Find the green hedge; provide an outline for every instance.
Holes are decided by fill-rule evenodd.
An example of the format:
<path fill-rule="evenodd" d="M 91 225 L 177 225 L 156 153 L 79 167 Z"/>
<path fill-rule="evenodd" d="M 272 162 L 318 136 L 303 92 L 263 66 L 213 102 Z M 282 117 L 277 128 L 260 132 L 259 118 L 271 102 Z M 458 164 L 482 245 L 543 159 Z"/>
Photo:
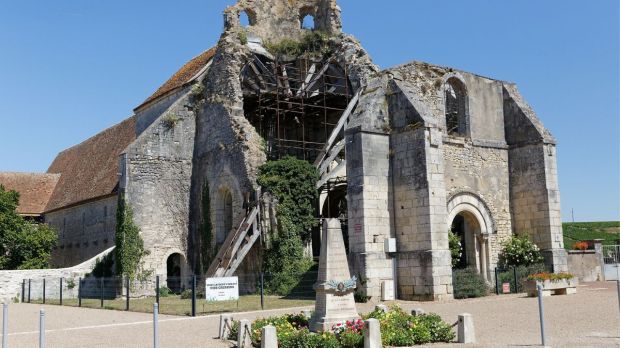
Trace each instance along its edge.
<path fill-rule="evenodd" d="M 464 269 L 459 269 L 453 270 L 453 298 L 460 299 L 480 297 L 488 295 L 489 289 L 485 280 L 481 274 L 479 274 L 475 268 L 468 268 Z"/>

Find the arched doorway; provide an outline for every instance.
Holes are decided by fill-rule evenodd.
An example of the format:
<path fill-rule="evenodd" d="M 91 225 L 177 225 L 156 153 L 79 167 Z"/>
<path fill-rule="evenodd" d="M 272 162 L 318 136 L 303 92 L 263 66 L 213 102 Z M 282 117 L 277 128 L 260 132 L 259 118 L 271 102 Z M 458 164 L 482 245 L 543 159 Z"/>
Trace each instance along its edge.
<path fill-rule="evenodd" d="M 181 284 L 182 284 L 181 271 L 182 255 L 178 253 L 173 253 L 168 257 L 166 262 L 167 268 L 166 279 L 167 283 L 167 287 L 174 293 L 179 293 L 183 290 Z"/>
<path fill-rule="evenodd" d="M 322 206 L 321 215 L 322 218 L 338 218 L 341 224 L 346 253 L 348 254 L 349 249 L 348 226 L 347 189 L 347 185 L 338 185 L 328 190 L 327 196 Z M 318 238 L 313 238 L 313 250 L 316 249 L 320 251 L 320 237 Z M 319 241 L 319 243 L 315 243 L 314 240 Z"/>
<path fill-rule="evenodd" d="M 457 267 L 472 267 L 478 270 L 487 281 L 493 280 L 489 272 L 491 268 L 488 240 L 489 234 L 494 231 L 495 225 L 486 204 L 476 195 L 468 192 L 463 192 L 452 197 L 447 203 L 448 217 L 447 223 L 452 232 L 459 236 L 463 250 Z"/>
<path fill-rule="evenodd" d="M 457 214 L 452 221 L 451 226 L 451 231 L 460 238 L 462 253 L 457 268 L 475 267 L 480 273 L 482 263 L 480 259 L 480 246 L 477 240 L 477 237 L 480 233 L 480 226 L 475 217 L 464 211 Z"/>
<path fill-rule="evenodd" d="M 215 241 L 217 247 L 221 246 L 224 242 L 227 236 L 233 228 L 233 203 L 232 196 L 231 192 L 227 189 L 223 189 L 218 192 L 217 208 L 216 213 L 216 236 Z"/>

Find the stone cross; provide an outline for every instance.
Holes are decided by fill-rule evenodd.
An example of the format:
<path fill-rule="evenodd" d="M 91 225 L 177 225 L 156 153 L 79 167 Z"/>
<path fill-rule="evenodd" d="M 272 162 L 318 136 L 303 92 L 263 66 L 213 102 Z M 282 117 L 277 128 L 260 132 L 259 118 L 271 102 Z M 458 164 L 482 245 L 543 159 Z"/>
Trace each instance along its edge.
<path fill-rule="evenodd" d="M 319 272 L 317 281 L 315 285 L 316 295 L 315 311 L 310 321 L 310 330 L 315 332 L 331 330 L 332 326 L 340 322 L 359 319 L 355 304 L 353 293 L 356 287 L 356 279 L 350 275 L 341 227 L 339 219 L 324 219 L 323 225 L 321 250 L 319 261 Z"/>

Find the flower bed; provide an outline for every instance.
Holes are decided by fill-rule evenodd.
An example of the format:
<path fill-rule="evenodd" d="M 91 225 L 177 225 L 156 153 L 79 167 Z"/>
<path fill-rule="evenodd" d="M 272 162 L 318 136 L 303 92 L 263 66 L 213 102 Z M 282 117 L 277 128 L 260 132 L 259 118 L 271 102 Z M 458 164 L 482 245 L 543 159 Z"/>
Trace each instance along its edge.
<path fill-rule="evenodd" d="M 283 348 L 303 347 L 314 348 L 361 348 L 364 344 L 364 323 L 361 319 L 334 324 L 330 332 L 312 333 L 308 330 L 308 319 L 302 315 L 289 315 L 259 319 L 252 323 L 252 342 L 255 347 L 260 347 L 262 328 L 267 325 L 275 326 L 278 339 L 278 347 Z M 454 340 L 455 334 L 452 330 L 451 326 L 444 322 L 438 315 L 430 313 L 418 316 L 413 316 L 406 313 L 398 306 L 392 306 L 388 312 L 376 310 L 363 316 L 364 319 L 374 318 L 379 320 L 382 339 L 382 345 L 387 346 L 401 347 L 436 342 L 450 342 Z M 236 332 L 232 332 L 230 338 L 236 338 Z"/>

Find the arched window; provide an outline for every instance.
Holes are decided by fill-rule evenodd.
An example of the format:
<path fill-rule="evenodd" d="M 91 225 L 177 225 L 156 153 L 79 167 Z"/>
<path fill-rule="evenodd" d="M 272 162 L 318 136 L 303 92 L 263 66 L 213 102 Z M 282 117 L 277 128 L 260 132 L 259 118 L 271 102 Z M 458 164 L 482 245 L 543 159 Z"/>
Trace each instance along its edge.
<path fill-rule="evenodd" d="M 225 240 L 227 236 L 231 231 L 233 227 L 233 223 L 232 196 L 230 192 L 226 189 L 222 189 L 218 194 L 218 198 L 216 216 L 216 224 L 217 228 L 216 233 L 216 245 L 221 245 Z"/>
<path fill-rule="evenodd" d="M 466 88 L 462 81 L 455 77 L 451 77 L 446 82 L 444 86 L 446 127 L 447 134 L 458 136 L 466 136 L 469 131 L 468 108 L 468 98 Z"/>
<path fill-rule="evenodd" d="M 313 30 L 315 27 L 314 21 L 314 17 L 313 16 L 308 14 L 309 15 L 304 16 L 302 20 L 302 29 L 306 29 Z"/>
<path fill-rule="evenodd" d="M 256 17 L 254 13 L 252 11 L 248 10 L 244 10 L 239 13 L 239 22 L 241 26 L 245 27 L 252 26 L 256 24 Z"/>
<path fill-rule="evenodd" d="M 313 30 L 315 29 L 315 20 L 314 16 L 315 12 L 314 8 L 310 7 L 304 7 L 300 9 L 300 19 L 301 27 L 302 29 Z"/>

